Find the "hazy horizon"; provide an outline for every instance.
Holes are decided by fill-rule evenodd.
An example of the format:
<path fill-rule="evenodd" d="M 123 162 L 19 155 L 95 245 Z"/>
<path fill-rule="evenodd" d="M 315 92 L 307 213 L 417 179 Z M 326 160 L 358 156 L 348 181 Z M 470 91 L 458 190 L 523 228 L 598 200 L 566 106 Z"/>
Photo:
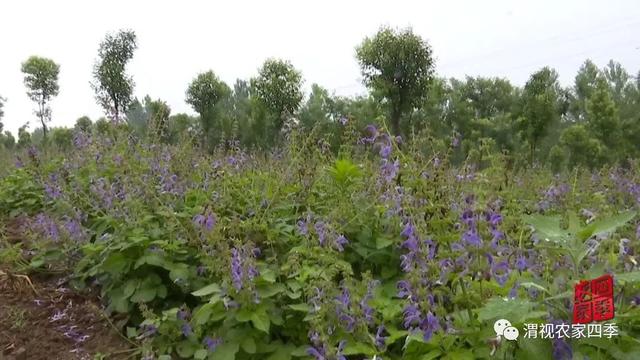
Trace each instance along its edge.
<path fill-rule="evenodd" d="M 0 96 L 7 98 L 3 122 L 6 129 L 15 133 L 22 124 L 30 120 L 30 130 L 38 127 L 32 104 L 25 93 L 20 65 L 31 55 L 46 56 L 60 64 L 60 95 L 52 101 L 53 119 L 49 126 L 71 126 L 80 116 L 87 115 L 94 120 L 103 115 L 89 84 L 98 46 L 107 33 L 126 28 L 136 31 L 139 46 L 128 69 L 136 84 L 134 95 L 141 98 L 147 95 L 167 101 L 173 113 L 194 113 L 184 101 L 185 88 L 197 73 L 211 69 L 231 86 L 236 78 L 249 79 L 267 57 L 277 57 L 289 60 L 302 72 L 306 90 L 314 82 L 339 95 L 364 94 L 354 50 L 364 37 L 374 34 L 381 25 L 403 28 L 410 26 L 433 46 L 438 76 L 461 78 L 465 76 L 497 76 L 506 78 L 521 86 L 533 71 L 547 64 L 557 70 L 563 85 L 570 85 L 580 65 L 589 57 L 601 68 L 611 59 L 618 61 L 634 76 L 640 69 L 640 40 L 634 37 L 640 29 L 640 3 L 629 1 L 598 2 L 594 1 L 540 1 L 515 4 L 505 0 L 482 3 L 471 1 L 429 4 L 415 1 L 399 1 L 392 3 L 377 1 L 338 2 L 333 0 L 312 4 L 289 1 L 267 2 L 245 1 L 217 4 L 200 1 L 133 3 L 117 0 L 107 4 L 89 1 L 64 1 L 55 3 L 40 0 L 27 3 L 15 2 L 4 4 L 0 17 L 0 30 L 5 36 L 5 52 L 0 58 Z"/>

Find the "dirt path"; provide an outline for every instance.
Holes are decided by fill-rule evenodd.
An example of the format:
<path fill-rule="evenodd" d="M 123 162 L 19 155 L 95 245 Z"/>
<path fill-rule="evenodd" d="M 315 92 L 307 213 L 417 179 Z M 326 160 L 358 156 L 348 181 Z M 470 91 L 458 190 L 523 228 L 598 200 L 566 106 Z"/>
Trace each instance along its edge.
<path fill-rule="evenodd" d="M 0 360 L 77 359 L 101 359 L 95 354 L 102 354 L 104 359 L 125 359 L 130 353 L 125 352 L 131 346 L 109 323 L 101 313 L 95 297 L 76 294 L 67 288 L 63 280 L 53 278 L 47 279 L 32 279 L 37 295 L 33 291 L 24 279 L 7 280 L 6 276 L 0 282 Z"/>

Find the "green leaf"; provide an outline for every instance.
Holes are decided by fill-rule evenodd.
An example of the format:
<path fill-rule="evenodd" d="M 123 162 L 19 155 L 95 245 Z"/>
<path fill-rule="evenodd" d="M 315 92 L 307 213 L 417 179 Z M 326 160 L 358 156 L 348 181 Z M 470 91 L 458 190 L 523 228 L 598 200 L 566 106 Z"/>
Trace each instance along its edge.
<path fill-rule="evenodd" d="M 275 284 L 262 285 L 258 285 L 257 288 L 258 293 L 260 298 L 268 298 L 280 293 L 286 291 L 286 287 L 283 284 L 279 283 L 273 283 Z"/>
<path fill-rule="evenodd" d="M 239 350 L 239 344 L 236 342 L 225 342 L 216 348 L 215 352 L 213 353 L 211 358 L 217 360 L 235 360 L 236 354 Z"/>
<path fill-rule="evenodd" d="M 278 345 L 276 349 L 267 359 L 268 360 L 290 360 L 292 356 L 292 353 L 295 349 L 295 347 L 291 345 L 280 345 L 282 344 Z M 306 352 L 304 355 L 306 356 Z"/>
<path fill-rule="evenodd" d="M 207 358 L 208 352 L 206 349 L 199 349 L 194 353 L 193 358 L 197 360 L 202 360 Z"/>
<path fill-rule="evenodd" d="M 136 269 L 145 264 L 147 264 L 159 267 L 165 267 L 165 261 L 164 257 L 157 253 L 147 253 L 139 258 L 136 262 L 134 266 L 135 270 Z"/>
<path fill-rule="evenodd" d="M 458 349 L 447 353 L 446 354 L 442 359 L 451 360 L 475 360 L 475 357 L 472 351 L 467 349 Z"/>
<path fill-rule="evenodd" d="M 515 299 L 509 299 L 497 298 L 493 297 L 482 308 L 478 310 L 478 320 L 482 321 L 505 318 L 513 323 L 518 323 L 532 317 L 530 316 L 535 304 L 527 300 Z"/>
<path fill-rule="evenodd" d="M 260 330 L 268 334 L 269 333 L 270 323 L 269 317 L 267 313 L 263 310 L 260 310 L 255 312 L 251 314 L 251 321 L 253 325 L 256 329 Z"/>
<path fill-rule="evenodd" d="M 375 349 L 369 345 L 361 342 L 355 342 L 351 341 L 346 344 L 343 354 L 346 355 L 355 355 L 362 354 L 367 356 L 372 355 L 376 353 Z"/>
<path fill-rule="evenodd" d="M 545 216 L 536 214 L 534 215 L 523 216 L 523 220 L 534 227 L 535 231 L 541 236 L 541 240 L 551 241 L 560 244 L 566 244 L 570 237 L 570 233 L 560 227 L 560 216 Z"/>
<path fill-rule="evenodd" d="M 251 320 L 252 313 L 251 310 L 245 307 L 241 307 L 237 312 L 235 317 L 237 321 L 242 322 L 247 322 Z"/>
<path fill-rule="evenodd" d="M 418 359 L 421 360 L 432 360 L 437 358 L 441 356 L 442 355 L 442 351 L 437 349 L 433 349 Z"/>
<path fill-rule="evenodd" d="M 118 276 L 125 271 L 129 264 L 129 261 L 125 258 L 123 254 L 118 252 L 110 254 L 108 258 L 102 263 L 101 267 L 103 271 L 109 273 L 114 276 Z"/>
<path fill-rule="evenodd" d="M 583 241 L 592 236 L 594 236 L 606 233 L 613 233 L 617 229 L 625 225 L 630 221 L 636 216 L 636 211 L 627 211 L 602 219 L 598 219 L 588 226 L 579 234 Z"/>
<path fill-rule="evenodd" d="M 640 282 L 640 271 L 636 271 L 632 272 L 622 273 L 616 274 L 615 273 L 614 278 L 617 282 L 624 283 L 633 283 Z"/>
<path fill-rule="evenodd" d="M 214 310 L 215 304 L 208 303 L 203 305 L 194 312 L 193 316 L 193 320 L 194 320 L 196 325 L 202 325 L 206 323 L 209 319 Z"/>
<path fill-rule="evenodd" d="M 209 295 L 215 293 L 220 293 L 221 289 L 219 285 L 215 283 L 213 283 L 191 293 L 192 295 L 200 297 Z"/>
<path fill-rule="evenodd" d="M 242 341 L 241 346 L 244 351 L 249 354 L 253 354 L 256 353 L 256 345 L 255 340 L 251 337 L 247 337 Z"/>
<path fill-rule="evenodd" d="M 376 237 L 376 249 L 378 249 L 378 250 L 386 248 L 390 246 L 394 243 L 393 239 L 391 238 L 381 236 L 377 236 L 379 237 Z"/>
<path fill-rule="evenodd" d="M 309 305 L 305 303 L 300 303 L 298 304 L 294 304 L 288 305 L 289 308 L 293 310 L 307 313 L 311 310 L 309 309 L 311 309 Z"/>
<path fill-rule="evenodd" d="M 276 282 L 276 275 L 274 271 L 270 269 L 266 268 L 262 270 L 260 270 L 260 275 L 261 279 L 269 283 L 273 283 Z"/>
<path fill-rule="evenodd" d="M 155 287 L 142 287 L 144 288 L 139 288 L 131 298 L 130 301 L 134 303 L 144 303 L 152 301 L 156 296 L 157 292 Z"/>
<path fill-rule="evenodd" d="M 550 292 L 544 287 L 540 285 L 533 282 L 524 282 L 519 285 L 527 289 L 532 288 L 534 288 L 542 291 L 548 294 L 550 294 Z"/>
<path fill-rule="evenodd" d="M 190 277 L 190 269 L 188 265 L 180 263 L 181 264 L 174 264 L 171 268 L 169 275 L 172 281 L 176 282 L 181 280 L 184 281 L 188 280 Z"/>
<path fill-rule="evenodd" d="M 195 345 L 191 342 L 187 340 L 185 340 L 181 342 L 176 346 L 176 351 L 181 358 L 192 358 L 196 349 L 195 350 Z"/>
<path fill-rule="evenodd" d="M 126 298 L 127 298 L 133 295 L 139 284 L 139 279 L 131 279 L 126 282 L 126 283 L 123 289 L 123 293 Z"/>

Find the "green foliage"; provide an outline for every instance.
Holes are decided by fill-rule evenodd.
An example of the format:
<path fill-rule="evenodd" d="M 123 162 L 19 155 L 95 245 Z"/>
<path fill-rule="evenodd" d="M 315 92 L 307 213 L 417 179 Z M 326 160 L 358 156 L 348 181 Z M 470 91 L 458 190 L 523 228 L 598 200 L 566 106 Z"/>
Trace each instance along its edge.
<path fill-rule="evenodd" d="M 27 94 L 31 100 L 37 104 L 37 108 L 35 112 L 41 123 L 44 133 L 44 139 L 46 142 L 47 132 L 46 122 L 51 121 L 51 110 L 49 103 L 53 97 L 57 96 L 59 91 L 58 78 L 60 67 L 53 60 L 36 56 L 32 56 L 22 63 L 21 70 L 24 75 L 24 82 L 27 89 Z"/>
<path fill-rule="evenodd" d="M 211 144 L 214 133 L 213 129 L 219 126 L 221 116 L 219 106 L 222 100 L 228 97 L 231 91 L 229 87 L 214 74 L 213 70 L 199 74 L 191 83 L 186 92 L 186 100 L 200 116 L 200 123 L 202 135 L 202 146 L 205 148 Z"/>
<path fill-rule="evenodd" d="M 126 74 L 126 65 L 132 59 L 134 51 L 137 49 L 137 38 L 134 32 L 129 30 L 121 30 L 114 34 L 107 34 L 105 38 L 101 43 L 98 52 L 98 57 L 94 66 L 92 87 L 95 93 L 96 99 L 104 111 L 107 116 L 111 116 L 117 123 L 130 105 L 133 92 L 134 83 L 132 77 Z"/>
<path fill-rule="evenodd" d="M 592 95 L 587 102 L 587 125 L 594 136 L 604 145 L 609 149 L 614 151 L 618 147 L 620 136 L 620 126 L 617 114 L 617 110 L 610 93 L 609 87 L 604 79 L 600 78 L 596 83 L 596 87 Z"/>
<path fill-rule="evenodd" d="M 565 129 L 560 136 L 560 144 L 565 148 L 568 153 L 568 163 L 570 167 L 581 166 L 592 168 L 599 164 L 603 157 L 603 150 L 600 141 L 591 137 L 586 129 L 583 125 L 574 125 Z"/>
<path fill-rule="evenodd" d="M 266 118 L 261 120 L 266 122 L 262 130 L 268 138 L 276 137 L 282 129 L 286 121 L 295 114 L 300 106 L 303 96 L 302 86 L 303 82 L 301 73 L 292 66 L 291 62 L 278 59 L 267 59 L 258 71 L 257 77 L 251 79 L 251 95 L 256 101 L 258 106 L 260 106 L 264 109 Z"/>
<path fill-rule="evenodd" d="M 78 118 L 75 123 L 74 128 L 86 132 L 90 132 L 92 128 L 93 125 L 91 119 L 87 116 L 83 116 L 79 118 Z"/>
<path fill-rule="evenodd" d="M 73 144 L 73 133 L 71 129 L 65 128 L 53 128 L 52 131 L 52 136 L 53 144 L 57 146 L 60 150 L 66 151 L 70 150 Z"/>
<path fill-rule="evenodd" d="M 360 65 L 365 84 L 372 90 L 374 96 L 385 99 L 388 103 L 391 125 L 394 134 L 400 135 L 400 118 L 408 111 L 425 99 L 433 76 L 434 68 L 434 62 L 430 45 L 418 36 L 410 29 L 396 31 L 387 27 L 383 27 L 372 38 L 365 38 L 356 50 L 356 56 Z"/>
<path fill-rule="evenodd" d="M 533 161 L 534 156 L 536 149 L 542 138 L 546 135 L 549 128 L 551 126 L 560 119 L 559 94 L 558 74 L 552 69 L 545 67 L 532 75 L 525 85 L 522 95 L 522 118 L 520 121 L 520 127 L 524 139 L 528 142 L 530 151 L 530 161 Z"/>
<path fill-rule="evenodd" d="M 0 188 L 0 213 L 6 217 L 16 217 L 22 214 L 33 214 L 43 207 L 43 189 L 35 180 L 30 172 L 25 169 L 21 169 L 1 179 Z"/>

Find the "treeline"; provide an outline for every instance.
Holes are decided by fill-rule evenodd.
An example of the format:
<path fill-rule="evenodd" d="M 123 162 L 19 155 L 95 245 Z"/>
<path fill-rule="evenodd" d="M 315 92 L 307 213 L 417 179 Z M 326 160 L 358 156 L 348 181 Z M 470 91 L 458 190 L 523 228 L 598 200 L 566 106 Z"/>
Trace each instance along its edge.
<path fill-rule="evenodd" d="M 260 67 L 256 76 L 249 80 L 237 80 L 231 87 L 219 79 L 213 71 L 197 74 L 185 91 L 185 100 L 198 115 L 172 114 L 167 102 L 147 96 L 141 100 L 133 97 L 134 81 L 126 72 L 126 66 L 137 48 L 137 38 L 131 30 L 108 35 L 100 45 L 94 69 L 92 85 L 98 102 L 105 111 L 105 117 L 94 122 L 86 117 L 78 119 L 75 128 L 100 134 L 108 132 L 110 122 L 115 122 L 149 141 L 176 144 L 189 140 L 209 150 L 232 141 L 249 148 L 267 149 L 277 145 L 288 131 L 294 127 L 306 132 L 313 132 L 338 148 L 341 132 L 347 123 L 359 129 L 373 123 L 408 141 L 416 138 L 429 139 L 432 149 L 444 151 L 455 148 L 454 160 L 481 161 L 484 152 L 501 152 L 523 165 L 539 162 L 547 163 L 556 171 L 577 166 L 590 168 L 640 157 L 640 73 L 633 75 L 613 60 L 601 69 L 588 59 L 579 70 L 572 87 L 561 87 L 556 70 L 546 67 L 534 72 L 522 88 L 502 78 L 468 77 L 462 80 L 439 78 L 434 73 L 434 61 L 430 45 L 410 29 L 398 30 L 383 27 L 356 47 L 356 58 L 360 65 L 364 83 L 371 91 L 365 97 L 338 97 L 314 83 L 308 97 L 303 93 L 303 75 L 288 61 L 270 58 Z M 6 131 L 0 139 L 5 148 L 52 143 L 64 149 L 72 147 L 73 129 L 55 128 L 48 137 L 47 123 L 51 120 L 50 99 L 58 94 L 57 76 L 60 67 L 51 60 L 33 56 L 22 65 L 28 95 L 34 102 L 41 127 L 30 133 L 22 126 L 16 139 Z M 0 120 L 4 100 L 0 97 Z"/>

